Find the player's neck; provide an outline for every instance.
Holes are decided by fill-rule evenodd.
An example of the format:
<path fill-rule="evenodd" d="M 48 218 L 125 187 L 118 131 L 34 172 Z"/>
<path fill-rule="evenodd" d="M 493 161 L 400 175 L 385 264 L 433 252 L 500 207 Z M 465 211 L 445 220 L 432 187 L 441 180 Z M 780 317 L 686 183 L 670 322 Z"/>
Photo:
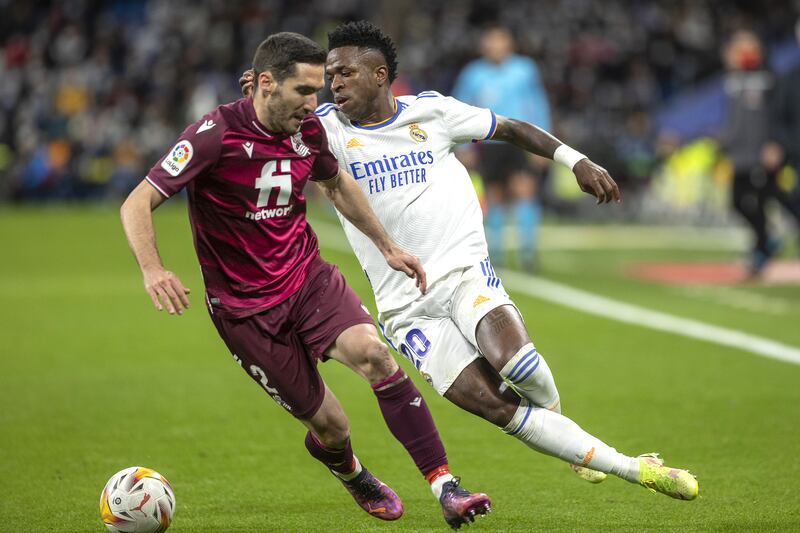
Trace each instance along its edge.
<path fill-rule="evenodd" d="M 394 97 L 389 90 L 384 97 L 376 99 L 374 110 L 361 120 L 357 121 L 363 125 L 367 125 L 374 124 L 386 121 L 396 113 L 397 105 Z"/>

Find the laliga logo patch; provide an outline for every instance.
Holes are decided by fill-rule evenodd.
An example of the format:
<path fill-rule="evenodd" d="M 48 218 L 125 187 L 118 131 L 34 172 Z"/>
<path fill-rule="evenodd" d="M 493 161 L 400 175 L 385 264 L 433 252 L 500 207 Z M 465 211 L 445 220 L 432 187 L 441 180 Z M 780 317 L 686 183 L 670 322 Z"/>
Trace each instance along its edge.
<path fill-rule="evenodd" d="M 194 153 L 194 149 L 189 141 L 179 141 L 172 150 L 164 159 L 161 165 L 171 176 L 176 176 L 184 169 L 191 159 Z"/>
<path fill-rule="evenodd" d="M 418 124 L 414 123 L 409 125 L 410 131 L 410 137 L 416 142 L 421 143 L 427 141 L 427 135 L 425 131 L 420 128 Z"/>
<path fill-rule="evenodd" d="M 290 137 L 292 147 L 295 152 L 302 157 L 307 157 L 310 153 L 310 149 L 303 143 L 301 133 L 299 132 Z"/>

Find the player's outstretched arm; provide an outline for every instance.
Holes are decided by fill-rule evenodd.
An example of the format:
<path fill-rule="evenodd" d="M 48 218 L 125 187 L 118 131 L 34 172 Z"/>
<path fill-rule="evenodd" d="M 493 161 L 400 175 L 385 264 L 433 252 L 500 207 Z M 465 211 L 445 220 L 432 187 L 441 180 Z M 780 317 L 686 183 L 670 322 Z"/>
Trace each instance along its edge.
<path fill-rule="evenodd" d="M 156 245 L 155 234 L 151 212 L 167 199 L 144 179 L 130 194 L 120 209 L 121 220 L 126 237 L 143 274 L 145 288 L 157 310 L 161 311 L 165 306 L 169 314 L 182 314 L 184 309 L 189 307 L 188 295 L 191 290 L 186 288 L 175 274 L 164 269 Z"/>
<path fill-rule="evenodd" d="M 370 239 L 382 253 L 390 267 L 403 273 L 416 280 L 416 285 L 424 295 L 427 289 L 426 274 L 422 265 L 418 258 L 402 249 L 390 238 L 369 205 L 366 197 L 351 175 L 345 171 L 340 169 L 339 175 L 329 180 L 317 182 L 327 196 L 342 215 Z"/>
<path fill-rule="evenodd" d="M 598 204 L 612 201 L 621 202 L 621 196 L 618 186 L 605 169 L 543 130 L 529 123 L 522 121 L 501 116 L 497 116 L 497 127 L 492 139 L 501 140 L 515 145 L 529 152 L 564 164 L 572 170 L 582 191 L 595 196 Z"/>

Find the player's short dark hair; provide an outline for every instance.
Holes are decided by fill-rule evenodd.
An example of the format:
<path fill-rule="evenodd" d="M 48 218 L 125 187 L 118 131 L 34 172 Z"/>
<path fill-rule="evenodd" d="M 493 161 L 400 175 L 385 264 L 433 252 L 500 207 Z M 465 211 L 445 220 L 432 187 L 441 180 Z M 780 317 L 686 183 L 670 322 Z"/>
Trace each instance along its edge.
<path fill-rule="evenodd" d="M 252 65 L 256 78 L 261 72 L 270 71 L 278 83 L 296 72 L 296 63 L 306 63 L 315 65 L 324 64 L 327 54 L 325 50 L 314 41 L 300 34 L 291 32 L 280 32 L 270 36 L 259 45 L 254 55 Z"/>
<path fill-rule="evenodd" d="M 389 83 L 393 82 L 396 78 L 398 65 L 395 45 L 390 37 L 385 34 L 375 25 L 365 20 L 349 22 L 340 25 L 328 33 L 328 46 L 330 50 L 345 46 L 354 46 L 373 49 L 382 53 L 388 68 Z"/>

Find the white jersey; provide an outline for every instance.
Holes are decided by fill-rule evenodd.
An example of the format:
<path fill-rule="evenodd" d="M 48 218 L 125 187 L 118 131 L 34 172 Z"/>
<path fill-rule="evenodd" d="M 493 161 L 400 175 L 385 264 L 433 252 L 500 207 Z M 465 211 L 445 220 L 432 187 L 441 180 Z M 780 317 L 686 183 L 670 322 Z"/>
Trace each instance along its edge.
<path fill-rule="evenodd" d="M 429 286 L 454 270 L 472 266 L 487 258 L 488 254 L 479 203 L 467 171 L 452 152 L 457 144 L 490 138 L 496 128 L 496 117 L 491 110 L 474 107 L 430 90 L 416 95 L 396 97 L 396 113 L 384 122 L 368 125 L 353 124 L 334 104 L 323 104 L 316 111 L 328 135 L 329 146 L 343 168 L 353 175 L 367 197 L 370 205 L 391 238 L 402 248 L 419 257 L 426 271 Z M 379 313 L 384 313 L 407 305 L 420 295 L 412 279 L 388 266 L 381 254 L 370 240 L 339 214 L 346 235 L 373 288 Z"/>

